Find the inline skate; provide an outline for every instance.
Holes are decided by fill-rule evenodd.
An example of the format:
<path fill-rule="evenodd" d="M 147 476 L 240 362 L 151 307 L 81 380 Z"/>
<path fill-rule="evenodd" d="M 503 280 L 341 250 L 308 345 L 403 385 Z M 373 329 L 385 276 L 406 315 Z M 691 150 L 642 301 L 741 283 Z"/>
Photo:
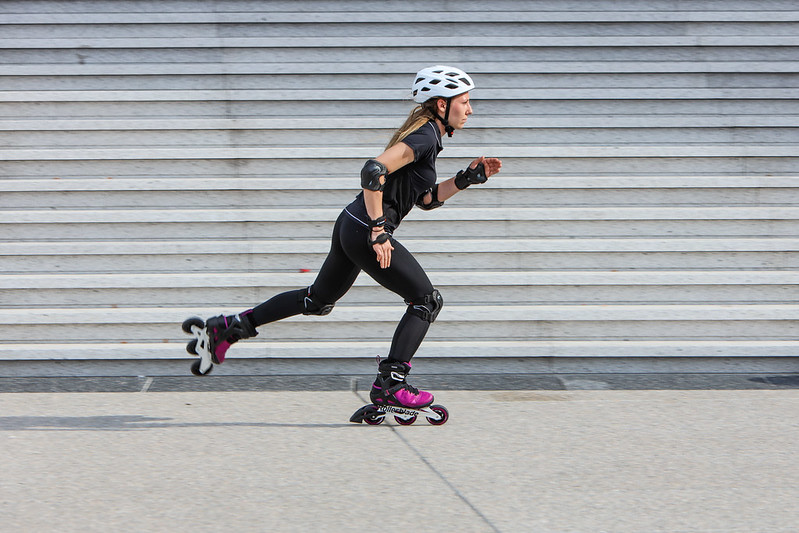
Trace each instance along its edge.
<path fill-rule="evenodd" d="M 379 425 L 385 420 L 387 414 L 393 414 L 396 422 L 401 425 L 409 425 L 414 423 L 420 414 L 425 416 L 430 424 L 437 425 L 443 425 L 448 419 L 448 411 L 443 405 L 432 405 L 434 398 L 431 393 L 419 390 L 411 386 L 405 380 L 411 368 L 411 363 L 393 361 L 388 359 L 380 362 L 378 357 L 379 364 L 377 376 L 370 392 L 370 399 L 373 403 L 360 408 L 349 420 L 354 423 L 365 422 L 370 425 Z"/>
<path fill-rule="evenodd" d="M 239 340 L 257 336 L 257 332 L 247 316 L 251 311 L 246 311 L 238 315 L 221 315 L 209 318 L 207 322 L 198 317 L 192 317 L 185 320 L 182 325 L 183 332 L 196 337 L 187 343 L 187 352 L 200 357 L 199 361 L 195 361 L 191 366 L 191 370 L 194 375 L 203 376 L 211 372 L 213 366 L 224 362 L 226 353 L 230 346 Z"/>

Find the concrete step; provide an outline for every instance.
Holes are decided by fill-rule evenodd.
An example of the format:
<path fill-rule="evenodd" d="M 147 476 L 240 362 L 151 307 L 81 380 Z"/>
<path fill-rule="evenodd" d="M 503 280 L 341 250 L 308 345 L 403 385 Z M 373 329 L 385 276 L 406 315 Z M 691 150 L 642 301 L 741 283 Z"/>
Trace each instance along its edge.
<path fill-rule="evenodd" d="M 320 146 L 371 144 L 377 139 L 390 139 L 394 129 L 368 129 L 282 130 L 238 130 L 232 139 L 231 132 L 223 130 L 175 131 L 147 131 L 33 132 L 0 132 L 0 144 L 7 149 L 29 149 L 33 148 L 60 149 L 73 149 L 78 146 L 87 150 L 154 146 L 159 150 L 171 148 L 178 149 L 190 144 L 196 151 L 207 146 L 211 151 L 229 142 L 242 147 L 256 146 L 260 143 L 276 148 L 316 144 Z M 736 126 L 709 128 L 655 128 L 642 124 L 634 127 L 609 129 L 595 128 L 498 128 L 482 131 L 470 129 L 459 135 L 459 141 L 465 145 L 485 144 L 496 147 L 518 143 L 540 146 L 555 146 L 570 143 L 581 145 L 604 143 L 611 134 L 617 144 L 631 144 L 672 145 L 676 143 L 707 145 L 726 143 L 737 145 L 799 145 L 799 127 L 769 127 L 747 128 Z M 794 125 L 799 126 L 799 118 Z"/>
<path fill-rule="evenodd" d="M 344 72 L 324 73 L 305 72 L 294 74 L 288 72 L 270 73 L 256 70 L 245 63 L 229 69 L 225 64 L 210 65 L 207 71 L 193 73 L 199 67 L 177 66 L 177 72 L 171 72 L 155 63 L 148 67 L 149 73 L 137 72 L 127 75 L 112 74 L 125 71 L 125 67 L 115 66 L 105 67 L 112 73 L 105 73 L 98 64 L 89 69 L 97 74 L 72 75 L 68 72 L 78 72 L 73 64 L 63 68 L 55 64 L 49 72 L 27 68 L 28 75 L 20 76 L 6 68 L 3 91 L 41 91 L 43 82 L 49 90 L 130 90 L 130 77 L 136 74 L 138 91 L 188 90 L 251 90 L 268 88 L 274 90 L 307 90 L 308 86 L 322 85 L 327 90 L 361 89 L 365 87 L 401 87 L 407 85 L 407 77 L 417 69 L 411 66 L 407 71 L 397 70 L 387 74 L 360 69 L 348 75 Z M 695 66 L 681 70 L 674 61 L 670 70 L 665 72 L 663 66 L 653 72 L 646 68 L 640 73 L 617 67 L 608 72 L 598 71 L 595 65 L 581 72 L 572 65 L 569 72 L 557 72 L 558 67 L 548 66 L 544 72 L 533 71 L 497 72 L 490 68 L 485 71 L 474 69 L 469 70 L 476 78 L 494 84 L 499 89 L 511 87 L 517 89 L 586 89 L 600 87 L 616 88 L 621 87 L 648 89 L 707 88 L 711 87 L 762 88 L 795 87 L 797 82 L 789 69 L 797 62 L 778 61 L 771 65 L 761 66 L 753 72 L 741 64 L 743 72 L 730 70 L 710 72 L 702 71 Z M 493 91 L 486 85 L 478 86 L 491 91 L 480 96 L 480 101 L 489 98 Z M 736 62 L 725 62 L 732 68 Z"/>
<path fill-rule="evenodd" d="M 768 247 L 777 248 L 781 240 L 794 249 L 756 250 L 702 250 L 702 243 L 697 244 L 698 249 L 676 251 L 667 249 L 642 251 L 607 249 L 600 251 L 578 251 L 529 250 L 523 242 L 515 249 L 511 240 L 494 247 L 474 248 L 469 240 L 444 242 L 436 241 L 423 242 L 402 240 L 403 245 L 410 250 L 427 270 L 440 271 L 452 269 L 454 260 L 460 266 L 459 270 L 495 270 L 499 264 L 503 269 L 548 271 L 555 270 L 725 270 L 786 269 L 799 267 L 799 254 L 794 239 L 778 239 Z M 263 246 L 259 252 L 244 243 L 236 252 L 202 251 L 215 246 L 214 242 L 196 241 L 161 254 L 154 251 L 166 248 L 163 243 L 139 242 L 140 248 L 151 247 L 153 251 L 145 253 L 54 253 L 46 248 L 49 243 L 22 243 L 39 245 L 40 253 L 20 255 L 3 252 L 16 248 L 0 243 L 0 271 L 24 273 L 84 273 L 127 272 L 153 273 L 164 272 L 218 272 L 235 273 L 253 270 L 264 272 L 289 271 L 320 267 L 330 246 L 328 240 L 302 241 L 277 242 Z M 233 250 L 231 246 L 220 243 L 219 250 Z M 79 242 L 75 250 L 84 248 Z"/>
<path fill-rule="evenodd" d="M 548 38 L 550 46 L 492 47 L 475 46 L 468 51 L 470 64 L 491 64 L 490 68 L 469 72 L 492 75 L 489 79 L 497 79 L 500 74 L 515 74 L 539 71 L 527 67 L 532 57 L 536 63 L 573 64 L 567 72 L 581 73 L 580 65 L 595 62 L 599 65 L 611 63 L 643 62 L 671 64 L 708 62 L 709 72 L 719 72 L 712 67 L 713 63 L 757 62 L 762 63 L 797 61 L 791 45 L 781 45 L 784 39 L 749 46 L 749 37 L 737 35 L 737 44 L 730 46 L 705 46 L 694 44 L 703 38 L 697 35 L 692 43 L 688 41 L 674 42 L 676 46 L 640 46 L 628 40 L 629 46 L 612 46 L 613 40 L 604 40 L 609 46 L 571 46 L 556 38 Z M 377 50 L 357 45 L 347 48 L 332 47 L 318 48 L 269 48 L 266 55 L 258 48 L 240 47 L 226 47 L 224 56 L 225 64 L 232 65 L 240 64 L 247 65 L 268 61 L 272 64 L 283 63 L 285 72 L 290 73 L 299 65 L 310 59 L 312 74 L 315 69 L 312 63 L 326 63 L 334 65 L 340 62 L 369 65 L 380 62 L 387 65 L 408 66 L 394 71 L 413 74 L 421 65 L 434 64 L 442 55 L 436 51 L 448 48 L 415 49 L 412 54 L 418 63 L 408 65 L 409 50 L 402 46 L 387 47 Z M 45 44 L 44 48 L 7 49 L 0 58 L 1 64 L 150 64 L 175 63 L 179 72 L 183 63 L 216 64 L 220 62 L 219 46 L 186 49 L 172 48 L 105 48 L 92 51 L 86 48 L 48 48 Z M 746 73 L 749 67 L 744 66 L 731 72 Z M 502 65 L 511 67 L 515 64 L 520 67 L 514 71 Z M 736 40 L 736 35 L 725 39 L 729 42 Z M 16 43 L 16 39 L 8 39 L 6 43 Z M 757 73 L 763 66 L 753 66 Z M 586 72 L 593 72 L 592 67 L 586 67 Z M 743 33 L 753 28 L 743 28 Z"/>
<path fill-rule="evenodd" d="M 643 47 L 648 48 L 671 47 L 730 47 L 739 46 L 762 47 L 798 46 L 799 37 L 790 33 L 783 35 L 747 35 L 743 32 L 731 35 L 617 35 L 559 36 L 555 39 L 548 35 L 520 35 L 510 39 L 501 33 L 501 25 L 495 28 L 497 35 L 485 34 L 478 40 L 469 35 L 420 35 L 402 42 L 402 48 L 506 48 L 566 47 L 570 48 L 595 47 Z M 384 50 L 398 47 L 397 41 L 378 36 L 362 35 L 333 36 L 249 37 L 212 35 L 204 36 L 159 37 L 144 39 L 122 36 L 112 38 L 94 37 L 36 38 L 0 38 L 0 48 L 9 48 L 25 50 L 70 49 L 90 48 L 95 49 L 134 49 L 257 48 L 261 49 L 350 48 L 366 49 L 376 56 Z M 481 28 L 492 28 L 492 25 L 485 25 Z"/>
<path fill-rule="evenodd" d="M 680 271 L 556 272 L 524 271 L 514 272 L 428 271 L 431 281 L 444 294 L 446 301 L 459 304 L 631 304 L 732 304 L 754 302 L 765 304 L 794 303 L 795 288 L 799 283 L 795 271 Z M 203 306 L 210 302 L 234 308 L 251 307 L 283 291 L 311 285 L 316 273 L 253 272 L 145 274 L 137 272 L 110 274 L 6 274 L 0 277 L 0 298 L 8 308 L 52 307 L 56 304 L 80 308 L 132 306 Z M 366 275 L 362 275 L 341 301 L 342 305 L 395 304 L 398 297 L 379 286 Z"/>
<path fill-rule="evenodd" d="M 487 207 L 471 208 L 451 207 L 429 211 L 413 210 L 404 220 L 447 221 L 469 221 L 473 222 L 496 221 L 516 222 L 531 221 L 576 221 L 589 220 L 630 221 L 672 221 L 689 220 L 693 221 L 738 220 L 796 220 L 799 216 L 799 207 L 715 207 L 620 207 L 616 206 L 594 207 Z M 295 221 L 307 218 L 307 209 L 278 208 L 266 209 L 107 209 L 18 210 L 7 209 L 0 212 L 0 224 L 13 225 L 36 224 L 62 224 L 159 223 L 163 224 L 196 222 L 209 223 L 243 222 L 260 223 Z M 342 212 L 341 208 L 318 208 L 312 210 L 314 220 L 320 222 L 333 222 Z"/>
<path fill-rule="evenodd" d="M 309 191 L 360 190 L 357 185 L 353 188 L 353 181 L 358 182 L 357 176 L 344 176 L 328 175 L 321 177 L 305 174 L 304 179 L 273 177 L 209 177 L 198 175 L 190 177 L 94 178 L 51 179 L 9 178 L 0 181 L 0 191 L 5 193 L 18 192 L 32 193 L 37 192 L 102 192 L 106 193 L 136 191 L 174 192 L 199 190 L 209 191 L 241 190 L 250 193 L 262 190 L 275 191 L 296 190 Z M 509 189 L 515 192 L 527 189 L 535 190 L 548 189 L 589 189 L 593 192 L 609 189 L 613 190 L 624 189 L 623 194 L 631 194 L 633 189 L 716 189 L 715 194 L 722 194 L 724 189 L 756 189 L 761 190 L 799 188 L 799 175 L 660 175 L 568 176 L 506 175 L 503 173 L 470 191 L 489 189 Z"/>
<path fill-rule="evenodd" d="M 318 101 L 331 102 L 351 100 L 352 88 L 320 91 L 315 89 L 242 89 L 166 90 L 88 90 L 17 91 L 9 90 L 0 91 L 0 102 L 150 102 L 167 101 L 171 102 L 212 101 L 262 101 L 279 102 Z M 687 88 L 605 88 L 521 88 L 491 89 L 490 100 L 663 100 L 686 99 L 692 100 L 737 99 L 795 99 L 796 89 L 791 87 L 781 88 L 724 88 L 693 87 Z M 407 97 L 407 89 L 386 89 L 368 88 L 363 91 L 363 101 L 404 101 Z M 799 46 L 799 36 L 791 46 Z"/>
<path fill-rule="evenodd" d="M 699 152 L 688 153 L 678 157 L 658 156 L 654 153 L 640 157 L 609 153 L 604 156 L 594 156 L 586 152 L 568 158 L 554 149 L 547 157 L 504 157 L 489 145 L 462 150 L 463 157 L 439 157 L 439 177 L 449 177 L 467 165 L 478 155 L 501 156 L 503 163 L 503 177 L 536 174 L 540 176 L 572 175 L 615 176 L 626 173 L 637 175 L 704 175 L 733 174 L 746 175 L 752 172 L 752 165 L 756 166 L 757 174 L 796 175 L 797 158 L 792 155 L 778 157 L 774 154 L 754 155 L 744 157 L 703 155 Z M 52 178 L 95 177 L 162 177 L 166 175 L 185 176 L 194 173 L 204 176 L 239 177 L 243 175 L 306 178 L 310 170 L 337 175 L 358 176 L 364 160 L 380 153 L 380 149 L 375 146 L 368 155 L 355 155 L 349 159 L 327 159 L 305 160 L 300 158 L 271 159 L 265 158 L 193 159 L 62 160 L 21 161 L 5 161 L 0 166 L 2 174 L 13 177 Z"/>
<path fill-rule="evenodd" d="M 0 75 L 17 78 L 32 77 L 47 77 L 56 79 L 66 76 L 88 77 L 101 76 L 206 76 L 223 75 L 227 76 L 246 75 L 259 76 L 282 75 L 303 75 L 362 74 L 366 72 L 389 79 L 419 70 L 419 63 L 403 61 L 399 58 L 392 62 L 370 61 L 338 61 L 334 63 L 321 61 L 289 62 L 256 62 L 252 60 L 233 63 L 222 63 L 212 60 L 205 62 L 163 62 L 155 61 L 142 64 L 107 62 L 76 64 L 64 63 L 0 64 Z M 563 60 L 539 61 L 513 60 L 498 62 L 467 60 L 458 62 L 461 68 L 476 75 L 526 77 L 557 74 L 567 74 L 581 76 L 587 74 L 628 74 L 632 75 L 665 73 L 674 74 L 692 74 L 735 73 L 746 76 L 756 73 L 792 73 L 796 71 L 796 60 L 777 60 L 765 62 L 742 61 L 731 58 L 710 63 L 694 60 L 653 62 L 633 59 L 614 61 L 573 61 Z M 30 31 L 29 27 L 18 31 Z M 47 31 L 53 31 L 51 25 Z"/>
<path fill-rule="evenodd" d="M 315 153 L 294 148 L 274 149 L 239 148 L 175 149 L 118 149 L 0 150 L 1 175 L 13 177 L 50 178 L 87 177 L 141 177 L 186 176 L 198 173 L 205 176 L 237 176 L 243 173 L 249 176 L 307 177 L 310 169 L 336 176 L 357 176 L 365 160 L 378 154 L 382 148 L 376 145 L 328 152 L 334 158 L 323 158 L 326 150 L 320 149 Z M 519 150 L 488 146 L 463 147 L 457 146 L 447 147 L 439 157 L 439 175 L 443 177 L 453 175 L 479 155 L 495 156 L 503 158 L 503 175 L 497 177 L 530 175 L 533 169 L 538 176 L 566 175 L 616 176 L 623 174 L 642 176 L 647 174 L 668 175 L 735 174 L 746 175 L 755 167 L 758 174 L 795 175 L 797 166 L 794 145 L 748 146 L 729 145 L 725 147 L 690 145 L 679 147 L 671 145 L 654 145 L 645 147 L 576 147 L 544 146 Z"/>
<path fill-rule="evenodd" d="M 395 9 L 391 6 L 373 11 L 353 10 L 318 12 L 275 11 L 271 6 L 268 10 L 260 3 L 253 3 L 253 11 L 240 11 L 240 1 L 232 11 L 196 12 L 166 12 L 160 5 L 158 12 L 117 13 L 105 11 L 100 13 L 69 13 L 53 5 L 52 12 L 3 13 L 2 23 L 8 25 L 25 25 L 66 26 L 64 33 L 74 35 L 84 31 L 91 25 L 113 26 L 109 32 L 112 36 L 118 35 L 121 27 L 134 24 L 153 26 L 153 33 L 160 25 L 169 30 L 171 25 L 207 24 L 216 26 L 227 24 L 250 24 L 254 21 L 271 24 L 343 24 L 405 23 L 408 19 L 408 11 Z M 621 7 L 616 10 L 593 5 L 580 6 L 591 9 L 519 10 L 518 2 L 507 6 L 497 3 L 492 7 L 492 24 L 505 23 L 540 23 L 552 26 L 556 23 L 628 23 L 743 22 L 799 22 L 799 11 L 790 9 L 790 2 L 781 9 L 741 10 L 725 5 L 726 10 L 673 10 L 664 5 L 652 8 L 634 2 L 634 12 Z M 434 23 L 474 23 L 474 12 L 467 8 L 462 11 L 433 10 L 417 24 Z M 426 8 L 436 3 L 407 1 L 403 6 L 411 11 L 414 6 Z M 556 3 L 553 7 L 568 7 Z"/>
<path fill-rule="evenodd" d="M 683 305 L 641 306 L 637 305 L 529 306 L 447 306 L 438 317 L 443 322 L 479 321 L 488 322 L 577 321 L 615 321 L 713 320 L 724 321 L 751 320 L 780 320 L 791 321 L 799 319 L 799 307 L 794 305 L 762 305 L 753 304 L 716 306 L 704 305 Z M 0 319 L 4 324 L 16 326 L 52 324 L 76 325 L 129 324 L 134 327 L 139 325 L 179 323 L 192 311 L 199 316 L 209 316 L 223 312 L 236 312 L 241 310 L 153 308 L 80 309 L 55 308 L 51 309 L 34 309 L 29 312 L 0 309 Z M 339 306 L 329 315 L 324 317 L 302 316 L 288 318 L 283 322 L 333 322 L 356 321 L 365 317 L 371 322 L 394 321 L 393 317 L 377 318 L 391 313 L 392 307 L 381 306 Z M 400 310 L 400 316 L 405 312 L 405 304 L 394 306 Z"/>
<path fill-rule="evenodd" d="M 616 252 L 639 253 L 670 252 L 790 252 L 799 250 L 799 238 L 760 237 L 720 239 L 708 238 L 626 239 L 593 239 L 581 238 L 559 239 L 541 239 L 526 237 L 507 239 L 483 239 L 466 237 L 459 238 L 403 239 L 404 246 L 420 253 L 472 253 L 476 252 L 495 253 L 519 252 L 542 253 L 599 253 Z M 201 256 L 276 253 L 295 253 L 298 248 L 316 247 L 329 242 L 325 236 L 309 240 L 254 240 L 112 241 L 0 242 L 0 256 L 52 256 L 141 255 L 162 256 L 194 254 Z M 202 241 L 202 248 L 196 245 Z"/>
<path fill-rule="evenodd" d="M 447 305 L 428 334 L 428 338 L 438 340 L 562 340 L 657 340 L 670 339 L 683 341 L 706 340 L 795 340 L 799 334 L 799 308 L 795 305 L 748 305 L 510 305 L 492 306 Z M 103 338 L 107 342 L 152 342 L 156 338 L 166 343 L 187 341 L 179 326 L 186 317 L 196 315 L 205 317 L 224 312 L 237 312 L 242 309 L 179 309 L 171 307 L 151 308 L 79 309 L 58 308 L 0 309 L 0 321 L 12 334 L 3 341 L 18 344 L 35 338 L 37 342 L 93 342 Z M 392 306 L 340 305 L 327 317 L 292 317 L 264 328 L 264 336 L 276 341 L 319 339 L 343 341 L 362 338 L 362 331 L 370 331 L 370 339 L 384 339 L 388 346 L 397 323 L 405 312 L 405 305 L 400 302 Z"/>
<path fill-rule="evenodd" d="M 597 0 L 589 5 L 579 2 L 565 2 L 561 0 L 542 0 L 533 6 L 533 12 L 553 12 L 555 16 L 579 16 L 584 13 L 633 18 L 629 11 L 654 17 L 665 16 L 672 12 L 691 20 L 692 13 L 699 13 L 695 16 L 740 16 L 745 18 L 750 13 L 757 18 L 757 11 L 792 11 L 797 6 L 789 0 L 771 0 L 754 4 L 748 0 L 729 0 L 709 11 L 707 1 L 697 0 L 684 0 L 677 11 L 673 2 L 666 0 L 652 0 L 644 4 L 634 0 Z M 245 13 L 251 16 L 267 14 L 279 17 L 295 15 L 300 21 L 304 17 L 319 17 L 324 20 L 331 15 L 318 8 L 312 11 L 295 12 L 297 7 L 295 0 L 274 0 L 267 5 L 257 0 L 238 0 L 232 3 L 216 4 L 207 0 L 198 0 L 194 3 L 174 2 L 147 5 L 149 12 L 138 12 L 143 16 L 152 13 L 177 16 L 191 16 L 199 7 L 216 6 L 216 10 L 207 9 L 207 13 L 222 17 L 229 13 Z M 29 3 L 22 1 L 8 1 L 0 13 L 57 14 L 82 14 L 87 11 L 85 6 L 80 4 L 68 4 L 55 0 L 41 0 L 24 10 L 19 7 Z M 112 19 L 130 11 L 131 2 L 116 0 L 96 0 L 91 3 L 95 12 Z M 446 6 L 448 2 L 441 0 L 406 0 L 400 4 L 385 4 L 385 12 L 409 13 L 430 6 Z M 363 15 L 362 2 L 355 0 L 342 0 L 338 5 L 343 13 Z M 460 5 L 465 14 L 484 13 L 484 4 L 479 0 L 462 0 Z M 500 13 L 504 11 L 513 12 L 522 11 L 517 1 L 498 0 L 494 7 Z"/>
<path fill-rule="evenodd" d="M 238 213 L 208 214 L 199 210 L 195 213 L 187 213 L 189 221 L 171 217 L 171 213 L 159 217 L 145 213 L 125 219 L 126 212 L 118 211 L 104 214 L 59 210 L 61 216 L 52 218 L 51 213 L 41 212 L 42 219 L 34 219 L 34 211 L 0 212 L 0 217 L 6 222 L 0 222 L 5 240 L 49 242 L 56 240 L 74 241 L 121 240 L 145 241 L 199 239 L 204 240 L 300 239 L 328 238 L 332 229 L 333 213 L 320 209 L 315 220 L 296 222 L 293 213 L 287 210 L 286 217 L 268 221 Z M 566 239 L 576 235 L 586 239 L 653 238 L 750 238 L 755 237 L 797 238 L 797 220 L 780 213 L 778 218 L 769 218 L 766 207 L 755 212 L 743 213 L 746 209 L 727 208 L 727 212 L 689 214 L 688 208 L 674 208 L 687 210 L 683 219 L 658 218 L 654 215 L 639 214 L 637 219 L 630 213 L 591 218 L 575 216 L 573 221 L 567 213 L 552 213 L 548 220 L 512 218 L 479 221 L 474 218 L 462 221 L 461 230 L 474 239 L 509 238 L 515 235 L 527 235 L 539 238 Z M 395 236 L 401 241 L 450 234 L 453 220 L 408 217 Z M 20 224 L 14 220 L 16 213 L 31 217 Z M 76 215 L 76 219 L 69 219 L 68 215 Z"/>
<path fill-rule="evenodd" d="M 303 116 L 323 117 L 327 120 L 334 116 L 360 126 L 360 121 L 352 121 L 350 117 L 363 115 L 363 102 L 350 100 L 336 101 L 334 106 L 322 100 L 288 101 L 277 102 L 264 100 L 234 101 L 128 101 L 122 106 L 112 101 L 76 101 L 4 102 L 0 99 L 0 119 L 12 120 L 49 119 L 57 118 L 94 121 L 112 119 L 133 120 L 168 118 L 177 126 L 185 119 L 204 117 L 215 120 L 256 118 L 294 120 Z M 482 121 L 492 127 L 494 117 L 511 117 L 518 114 L 541 116 L 540 121 L 552 120 L 557 124 L 558 116 L 571 117 L 584 117 L 612 125 L 618 116 L 620 121 L 625 117 L 645 117 L 644 124 L 650 119 L 654 127 L 660 125 L 660 117 L 698 116 L 696 127 L 709 115 L 716 115 L 716 124 L 727 117 L 775 115 L 787 117 L 790 122 L 799 112 L 799 101 L 787 99 L 721 99 L 705 100 L 701 98 L 659 100 L 577 100 L 566 98 L 559 100 L 544 100 L 522 97 L 517 100 L 501 100 L 486 97 L 478 101 L 476 93 L 473 106 L 475 111 L 468 129 Z M 404 96 L 402 100 L 373 100 L 369 102 L 370 114 L 366 119 L 372 121 L 374 116 L 389 117 L 393 122 L 387 127 L 398 127 L 412 108 Z"/>
<path fill-rule="evenodd" d="M 323 117 L 308 118 L 300 117 L 216 118 L 184 118 L 178 121 L 173 118 L 77 118 L 67 119 L 32 117 L 24 119 L 0 119 L 0 131 L 23 132 L 46 132 L 135 131 L 140 130 L 151 131 L 254 130 L 258 131 L 313 130 L 346 130 L 351 129 L 394 130 L 405 117 L 399 116 L 363 116 L 356 122 L 350 118 L 330 115 Z M 469 118 L 468 129 L 458 133 L 459 137 L 475 130 L 487 129 L 491 130 L 533 128 L 549 129 L 562 128 L 576 129 L 583 128 L 649 128 L 792 127 L 799 125 L 799 115 L 710 114 L 706 115 L 653 115 L 620 114 L 611 116 L 599 115 L 560 115 L 473 116 Z"/>
<path fill-rule="evenodd" d="M 45 205 L 52 209 L 102 207 L 106 208 L 161 207 L 201 208 L 227 206 L 238 208 L 267 207 L 340 207 L 348 204 L 359 191 L 358 178 L 354 176 L 317 178 L 309 176 L 293 178 L 242 178 L 238 177 L 194 178 L 35 179 L 15 178 L 0 181 L 0 208 L 33 209 Z M 708 177 L 656 176 L 644 178 L 607 177 L 603 178 L 511 176 L 500 175 L 485 184 L 451 200 L 448 205 L 480 207 L 521 205 L 531 207 L 572 205 L 589 206 L 698 206 L 793 205 L 799 203 L 799 178 L 794 176 L 770 177 Z"/>
<path fill-rule="evenodd" d="M 636 220 L 634 225 L 626 220 L 579 220 L 519 221 L 513 222 L 513 232 L 509 227 L 509 221 L 464 222 L 463 230 L 473 237 L 482 239 L 509 238 L 514 234 L 533 235 L 539 238 L 566 239 L 573 235 L 594 239 L 664 239 L 678 235 L 685 238 L 755 238 L 759 237 L 792 238 L 797 237 L 797 222 L 791 219 L 773 220 L 765 219 L 753 220 L 715 220 L 706 222 L 690 220 Z M 329 235 L 332 230 L 332 221 L 324 220 L 303 223 L 281 222 L 258 223 L 243 221 L 231 221 L 224 223 L 206 223 L 200 217 L 193 222 L 159 223 L 124 222 L 104 223 L 100 226 L 89 223 L 46 223 L 7 224 L 2 227 L 6 240 L 50 242 L 54 239 L 71 241 L 83 239 L 89 241 L 106 240 L 113 241 L 122 240 L 143 241 L 199 239 L 218 240 L 273 239 L 287 238 L 307 240 Z M 446 221 L 405 220 L 396 236 L 400 240 L 428 238 L 432 235 L 446 235 L 453 225 Z"/>
<path fill-rule="evenodd" d="M 469 285 L 496 286 L 611 286 L 634 285 L 638 286 L 655 285 L 782 285 L 799 284 L 799 272 L 792 270 L 756 270 L 752 271 L 723 271 L 713 272 L 691 271 L 575 271 L 545 272 L 523 271 L 445 271 L 433 273 L 439 286 Z M 246 272 L 226 273 L 208 273 L 175 272 L 154 274 L 134 273 L 102 274 L 8 274 L 0 276 L 0 289 L 49 289 L 158 288 L 249 287 L 257 286 L 267 281 L 273 286 L 307 286 L 313 281 L 316 273 L 250 273 Z M 364 274 L 356 280 L 355 286 L 378 287 L 376 282 Z"/>
<path fill-rule="evenodd" d="M 451 357 L 456 358 L 497 357 L 521 358 L 544 357 L 590 358 L 657 357 L 794 357 L 799 349 L 799 342 L 793 341 L 576 341 L 460 341 L 426 340 L 421 346 L 415 358 Z M 52 343 L 0 344 L 0 362 L 20 361 L 139 360 L 180 360 L 192 358 L 185 350 L 185 344 L 175 343 Z M 265 341 L 255 338 L 237 344 L 229 353 L 228 365 L 235 365 L 237 360 L 258 359 L 288 359 L 365 358 L 386 353 L 386 343 L 366 340 L 341 342 L 331 341 L 320 342 L 308 341 L 287 342 Z"/>
<path fill-rule="evenodd" d="M 379 145 L 355 146 L 330 146 L 314 147 L 296 146 L 274 147 L 236 146 L 211 146 L 199 148 L 188 146 L 166 148 L 144 147 L 110 148 L 65 148 L 39 149 L 33 148 L 0 150 L 0 161 L 62 161 L 77 160 L 87 161 L 124 160 L 198 160 L 231 159 L 235 160 L 262 159 L 272 160 L 295 159 L 323 161 L 327 159 L 356 159 L 360 161 L 380 153 L 383 149 Z M 796 158 L 796 144 L 787 143 L 766 145 L 752 144 L 670 145 L 621 145 L 615 146 L 597 145 L 501 146 L 453 146 L 442 152 L 438 159 L 465 158 L 471 160 L 476 153 L 486 152 L 495 157 L 508 158 L 697 158 L 773 157 Z"/>
<path fill-rule="evenodd" d="M 442 292 L 448 304 L 541 305 L 574 305 L 593 304 L 624 305 L 744 304 L 754 302 L 765 304 L 790 304 L 796 301 L 796 283 L 782 284 L 771 283 L 739 285 L 724 284 L 706 285 L 655 285 L 633 284 L 611 285 L 467 285 L 436 272 L 428 272 L 433 282 Z M 121 305 L 136 307 L 178 306 L 192 308 L 208 306 L 210 302 L 225 308 L 244 309 L 252 307 L 285 290 L 310 285 L 313 276 L 302 284 L 282 285 L 269 274 L 265 274 L 257 285 L 249 287 L 208 286 L 189 288 L 159 287 L 105 288 L 16 288 L 0 289 L 0 298 L 7 309 L 50 308 L 57 304 L 74 308 L 113 308 Z M 397 304 L 398 298 L 393 293 L 374 286 L 356 284 L 341 300 L 340 305 L 382 305 Z"/>

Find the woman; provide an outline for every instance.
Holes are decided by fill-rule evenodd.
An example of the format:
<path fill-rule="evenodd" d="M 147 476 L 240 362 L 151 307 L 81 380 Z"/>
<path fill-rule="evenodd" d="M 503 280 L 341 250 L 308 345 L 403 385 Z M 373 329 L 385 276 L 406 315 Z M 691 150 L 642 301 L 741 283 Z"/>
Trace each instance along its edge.
<path fill-rule="evenodd" d="M 420 409 L 433 404 L 433 394 L 410 387 L 405 380 L 411 366 L 410 361 L 443 306 L 443 299 L 414 257 L 393 237 L 393 233 L 414 205 L 427 210 L 439 207 L 453 195 L 473 184 L 483 183 L 502 168 L 500 159 L 479 157 L 454 177 L 436 185 L 435 159 L 442 148 L 442 136 L 463 128 L 472 111 L 468 92 L 475 87 L 472 80 L 463 70 L 446 66 L 432 66 L 419 71 L 412 86 L 414 100 L 419 103 L 379 157 L 366 162 L 361 172 L 362 192 L 342 212 L 334 226 L 331 249 L 314 283 L 309 287 L 282 293 L 254 308 L 236 315 L 211 317 L 197 332 L 201 350 L 209 350 L 212 363 L 221 364 L 231 343 L 257 335 L 257 327 L 295 315 L 326 315 L 350 288 L 362 269 L 381 285 L 401 296 L 408 307 L 395 332 L 388 357 L 379 363 L 378 374 L 370 395 L 373 403 Z M 184 330 L 190 332 L 191 328 L 184 323 Z"/>

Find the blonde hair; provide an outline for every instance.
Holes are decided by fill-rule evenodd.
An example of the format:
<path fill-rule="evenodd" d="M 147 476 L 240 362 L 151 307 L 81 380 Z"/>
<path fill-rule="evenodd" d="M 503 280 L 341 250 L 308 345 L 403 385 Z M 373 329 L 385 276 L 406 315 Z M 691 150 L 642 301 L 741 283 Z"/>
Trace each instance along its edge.
<path fill-rule="evenodd" d="M 435 108 L 437 100 L 436 98 L 431 98 L 413 109 L 403 124 L 394 134 L 386 147 L 386 150 L 390 148 L 418 129 L 431 120 L 435 120 L 437 112 Z"/>

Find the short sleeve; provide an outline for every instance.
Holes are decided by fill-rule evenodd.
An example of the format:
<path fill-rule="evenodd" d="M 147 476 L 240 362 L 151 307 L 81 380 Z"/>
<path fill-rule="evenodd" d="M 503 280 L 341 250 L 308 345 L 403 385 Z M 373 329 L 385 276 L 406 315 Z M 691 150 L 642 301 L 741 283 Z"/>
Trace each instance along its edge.
<path fill-rule="evenodd" d="M 434 129 L 430 127 L 429 121 L 423 126 L 410 134 L 401 141 L 412 149 L 414 154 L 414 161 L 418 161 L 435 153 L 438 145 L 438 137 Z"/>

